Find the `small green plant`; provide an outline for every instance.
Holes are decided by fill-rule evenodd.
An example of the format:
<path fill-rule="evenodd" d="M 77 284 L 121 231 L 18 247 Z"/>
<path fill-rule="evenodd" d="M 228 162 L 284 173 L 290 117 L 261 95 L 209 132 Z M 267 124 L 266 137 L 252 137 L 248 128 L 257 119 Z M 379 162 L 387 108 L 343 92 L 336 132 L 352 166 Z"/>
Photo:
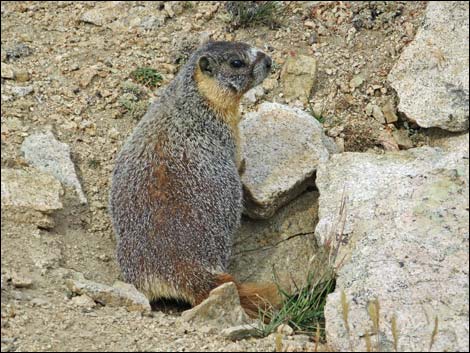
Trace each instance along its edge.
<path fill-rule="evenodd" d="M 297 333 L 303 333 L 312 335 L 317 331 L 321 331 L 321 335 L 324 336 L 324 307 L 326 303 L 327 295 L 331 293 L 335 287 L 336 274 L 333 268 L 329 267 L 325 270 L 318 270 L 321 266 L 315 266 L 313 270 L 308 274 L 306 285 L 292 294 L 280 287 L 278 280 L 277 282 L 279 291 L 283 299 L 283 306 L 278 310 L 271 309 L 260 312 L 260 322 L 270 322 L 263 325 L 262 330 L 263 335 L 267 335 L 275 331 L 278 326 L 282 324 L 287 324 L 293 328 Z"/>
<path fill-rule="evenodd" d="M 322 124 L 325 122 L 325 118 L 323 115 L 323 111 L 319 112 L 315 111 L 313 107 L 311 102 L 309 100 L 308 105 L 308 109 L 310 113 L 316 120 Z"/>
<path fill-rule="evenodd" d="M 100 161 L 96 159 L 90 159 L 88 162 L 88 166 L 93 169 L 97 169 L 100 165 Z"/>
<path fill-rule="evenodd" d="M 162 75 L 156 70 L 151 68 L 143 67 L 141 67 L 131 72 L 130 76 L 134 81 L 150 88 L 155 88 L 163 79 Z"/>
<path fill-rule="evenodd" d="M 343 239 L 344 224 L 346 217 L 346 207 L 347 197 L 343 189 L 338 221 L 335 227 L 331 230 L 323 247 L 319 248 L 316 256 L 315 261 L 312 265 L 307 277 L 306 285 L 291 293 L 281 287 L 279 279 L 275 275 L 275 280 L 277 284 L 279 292 L 283 299 L 283 304 L 280 309 L 276 310 L 272 308 L 265 310 L 260 310 L 260 322 L 264 323 L 260 330 L 263 335 L 267 335 L 275 331 L 279 325 L 286 324 L 290 326 L 298 333 L 302 333 L 310 335 L 317 335 L 316 343 L 320 341 L 320 337 L 324 340 L 325 332 L 325 325 L 324 308 L 326 304 L 327 295 L 334 291 L 336 284 L 336 275 L 338 268 L 342 265 L 342 260 L 337 262 L 340 245 L 344 244 Z M 345 315 L 347 320 L 348 305 L 346 305 Z"/>
<path fill-rule="evenodd" d="M 275 28 L 279 26 L 280 4 L 275 1 L 230 1 L 226 3 L 226 8 L 231 16 L 231 22 L 234 27 L 247 27 L 259 25 L 267 25 L 271 28 Z"/>
<path fill-rule="evenodd" d="M 136 97 L 135 98 L 139 100 L 146 97 L 147 95 L 144 88 L 143 87 L 136 84 L 131 81 L 125 81 L 121 84 L 122 92 L 125 93 L 129 93 Z"/>
<path fill-rule="evenodd" d="M 183 9 L 189 9 L 193 8 L 194 4 L 190 1 L 183 1 L 182 4 Z"/>

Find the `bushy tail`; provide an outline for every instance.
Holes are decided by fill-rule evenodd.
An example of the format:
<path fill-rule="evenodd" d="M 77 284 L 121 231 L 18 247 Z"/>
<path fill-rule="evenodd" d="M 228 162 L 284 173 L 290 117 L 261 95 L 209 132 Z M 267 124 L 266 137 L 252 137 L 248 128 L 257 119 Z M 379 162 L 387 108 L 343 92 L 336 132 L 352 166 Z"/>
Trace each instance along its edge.
<path fill-rule="evenodd" d="M 238 291 L 241 305 L 249 316 L 253 318 L 258 318 L 260 310 L 265 311 L 271 308 L 276 308 L 280 306 L 282 302 L 281 296 L 276 285 L 273 283 L 239 283 L 230 275 L 225 273 L 217 275 L 216 282 L 217 286 L 229 282 L 234 282 Z"/>

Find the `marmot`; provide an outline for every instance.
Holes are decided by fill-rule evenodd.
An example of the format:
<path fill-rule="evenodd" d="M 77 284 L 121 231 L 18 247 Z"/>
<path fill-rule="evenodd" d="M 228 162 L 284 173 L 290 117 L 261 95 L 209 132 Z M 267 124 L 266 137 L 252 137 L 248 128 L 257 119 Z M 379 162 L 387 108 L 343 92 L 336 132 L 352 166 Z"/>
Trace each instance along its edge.
<path fill-rule="evenodd" d="M 209 42 L 196 50 L 162 94 L 150 107 L 120 151 L 114 167 L 110 197 L 110 211 L 117 239 L 117 259 L 125 280 L 133 284 L 151 300 L 162 298 L 181 299 L 195 306 L 206 298 L 211 290 L 225 282 L 236 282 L 241 302 L 248 314 L 257 315 L 257 304 L 278 302 L 277 288 L 273 285 L 239 284 L 226 271 L 231 253 L 232 237 L 239 226 L 242 212 L 242 186 L 238 170 L 241 166 L 238 139 L 239 103 L 243 94 L 263 81 L 270 72 L 272 62 L 269 56 L 257 49 L 241 42 Z"/>

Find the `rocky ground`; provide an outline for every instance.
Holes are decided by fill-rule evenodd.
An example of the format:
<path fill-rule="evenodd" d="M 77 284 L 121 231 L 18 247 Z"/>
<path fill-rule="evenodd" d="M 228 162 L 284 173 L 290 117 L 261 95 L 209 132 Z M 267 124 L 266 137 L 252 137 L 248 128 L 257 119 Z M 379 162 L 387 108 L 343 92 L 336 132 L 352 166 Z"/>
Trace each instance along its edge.
<path fill-rule="evenodd" d="M 364 335 L 362 306 L 374 295 L 384 295 L 373 288 L 356 287 L 353 268 L 362 268 L 367 286 L 382 286 L 386 294 L 422 283 L 412 276 L 413 271 L 435 271 L 436 277 L 425 277 L 424 283 L 449 282 L 449 294 L 438 297 L 445 308 L 409 293 L 410 301 L 400 304 L 426 308 L 426 314 L 413 321 L 405 311 L 402 324 L 410 333 L 402 336 L 408 350 L 423 348 L 412 340 L 432 332 L 433 315 L 437 312 L 446 330 L 435 348 L 468 350 L 468 284 L 462 267 L 468 267 L 468 176 L 462 170 L 468 163 L 468 86 L 468 29 L 466 54 L 458 36 L 455 47 L 441 43 L 432 33 L 415 36 L 425 20 L 427 2 L 281 2 L 282 10 L 277 26 L 232 27 L 223 2 L 63 2 L 1 2 L 1 102 L 2 230 L 1 238 L 2 286 L 2 351 L 145 350 L 172 351 L 272 351 L 279 348 L 275 335 L 232 342 L 202 324 L 189 325 L 180 321 L 180 312 L 172 310 L 152 311 L 140 303 L 136 293 L 111 285 L 121 278 L 114 257 L 115 241 L 107 210 L 110 176 L 117 151 L 160 89 L 171 80 L 190 52 L 204 39 L 246 41 L 270 53 L 275 63 L 271 76 L 243 101 L 243 112 L 256 111 L 260 102 L 275 102 L 302 109 L 317 119 L 308 125 L 313 137 L 303 136 L 299 144 L 326 144 L 309 149 L 308 167 L 294 163 L 293 172 L 277 194 L 266 196 L 266 186 L 251 184 L 256 204 L 269 203 L 271 208 L 268 220 L 244 220 L 231 269 L 245 279 L 258 279 L 259 274 L 251 274 L 254 262 L 266 278 L 278 258 L 303 276 L 304 266 L 335 221 L 328 217 L 338 209 L 338 190 L 370 172 L 365 183 L 357 183 L 350 193 L 351 214 L 345 224 L 349 236 L 351 261 L 344 267 L 339 284 L 355 301 L 351 308 L 351 325 L 359 329 L 353 343 L 361 346 Z M 379 280 L 385 276 L 362 262 L 364 254 L 353 244 L 393 248 L 400 234 L 413 230 L 411 248 L 402 248 L 407 275 L 388 286 Z M 448 102 L 441 96 L 451 92 L 451 102 L 437 113 L 431 109 L 426 115 L 449 116 L 450 123 L 423 123 L 410 106 L 422 90 L 399 82 L 421 81 L 404 70 L 416 64 L 419 79 L 425 62 L 429 64 L 430 77 L 443 77 L 444 93 L 427 94 L 424 106 L 441 107 Z M 327 309 L 331 329 L 332 347 L 345 349 L 349 346 L 338 311 L 339 286 Z M 164 79 L 154 90 L 134 81 L 131 74 L 138 67 L 154 67 Z M 282 346 L 288 350 L 313 350 L 314 344 L 309 337 L 282 333 Z M 266 160 L 277 173 L 300 152 L 294 148 L 287 153 L 270 156 Z M 377 189 L 385 184 L 402 191 L 401 197 L 421 199 L 423 207 L 392 201 L 392 193 Z M 377 206 L 390 221 L 373 225 L 361 223 Z M 247 145 L 267 134 L 261 130 L 249 137 L 255 122 L 247 115 Z M 453 19 L 468 24 L 468 7 L 455 5 Z M 394 257 L 396 253 L 371 253 L 379 268 L 389 266 L 381 260 Z M 388 295 L 383 306 L 391 310 L 383 318 L 389 320 L 397 298 Z M 437 222 L 443 239 L 422 229 Z M 421 227 L 411 226 L 413 215 L 403 213 L 403 209 L 416 210 Z M 413 261 L 421 246 L 435 262 L 422 258 Z M 431 28 L 449 23 L 448 19 L 433 15 L 437 22 L 424 27 Z M 384 346 L 392 346 L 389 326 L 383 333 Z M 280 128 L 279 141 L 296 139 Z M 318 165 L 319 181 L 316 192 L 312 178 Z M 397 218 L 401 222 L 391 238 L 387 237 Z M 457 284 L 463 281 L 464 301 L 453 300 L 462 293 Z M 446 26 L 459 35 L 460 22 Z M 430 150 L 426 145 L 444 147 L 448 153 Z M 301 113 L 288 125 L 303 124 Z M 439 267 L 449 257 L 453 269 Z M 431 285 L 422 290 L 438 292 L 440 287 Z M 314 234 L 320 206 L 320 229 Z M 256 145 L 250 156 L 256 166 Z M 426 49 L 415 49 L 419 43 L 428 43 Z M 432 234 L 422 247 L 420 238 Z M 453 78 L 463 72 L 467 81 Z M 440 222 L 441 218 L 461 221 Z M 435 214 L 436 205 L 445 205 Z M 330 198 L 321 192 L 329 189 Z M 347 168 L 348 180 L 341 168 Z"/>

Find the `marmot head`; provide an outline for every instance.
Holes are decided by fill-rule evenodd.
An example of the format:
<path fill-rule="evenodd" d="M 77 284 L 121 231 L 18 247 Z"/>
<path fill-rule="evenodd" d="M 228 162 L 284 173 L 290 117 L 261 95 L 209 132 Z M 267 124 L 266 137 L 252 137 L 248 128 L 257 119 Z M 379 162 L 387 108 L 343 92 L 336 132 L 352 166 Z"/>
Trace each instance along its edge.
<path fill-rule="evenodd" d="M 261 51 L 245 43 L 239 42 L 228 42 L 220 41 L 218 42 L 209 42 L 202 47 L 195 53 L 196 57 L 196 70 L 200 71 L 204 77 L 210 80 L 214 80 L 217 85 L 224 90 L 229 90 L 230 92 L 240 96 L 255 86 L 261 83 L 267 76 L 271 70 L 272 61 L 270 57 Z"/>

